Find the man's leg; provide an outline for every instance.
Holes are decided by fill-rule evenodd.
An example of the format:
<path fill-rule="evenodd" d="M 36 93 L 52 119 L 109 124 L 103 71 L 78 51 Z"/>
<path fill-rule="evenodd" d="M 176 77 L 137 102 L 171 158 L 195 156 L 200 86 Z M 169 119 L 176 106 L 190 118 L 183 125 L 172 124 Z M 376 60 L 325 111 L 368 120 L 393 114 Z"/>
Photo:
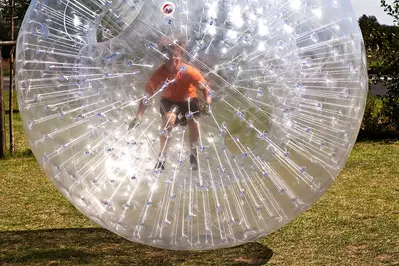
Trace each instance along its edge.
<path fill-rule="evenodd" d="M 193 119 L 188 121 L 188 138 L 190 142 L 190 163 L 193 170 L 198 170 L 198 153 L 199 149 L 198 145 L 199 137 L 200 132 L 199 121 L 195 119 Z"/>
<path fill-rule="evenodd" d="M 191 166 L 193 170 L 198 170 L 198 149 L 200 134 L 200 126 L 199 121 L 200 115 L 199 111 L 200 111 L 198 99 L 194 98 L 190 103 L 190 110 L 194 115 L 194 119 L 189 119 L 188 121 L 189 139 L 191 152 L 190 159 Z"/>
<path fill-rule="evenodd" d="M 167 152 L 168 146 L 170 140 L 169 139 L 170 134 L 175 124 L 177 116 L 172 112 L 168 112 L 163 116 L 162 129 L 161 127 L 160 138 L 160 150 L 159 159 L 155 167 L 157 169 L 162 168 L 160 169 L 164 170 L 164 160 L 167 156 Z"/>
<path fill-rule="evenodd" d="M 199 137 L 200 132 L 199 123 L 196 118 L 188 121 L 189 137 L 190 146 L 191 148 L 197 145 L 198 145 Z"/>
<path fill-rule="evenodd" d="M 200 130 L 198 121 L 194 119 L 188 121 L 189 139 L 191 152 L 190 157 L 190 163 L 193 170 L 198 170 L 198 157 L 197 159 L 198 151 L 199 147 L 198 146 Z"/>
<path fill-rule="evenodd" d="M 164 115 L 163 120 L 160 138 L 161 152 L 164 156 L 166 154 L 169 140 L 168 139 L 173 128 L 175 124 L 177 116 L 173 112 L 169 112 Z"/>

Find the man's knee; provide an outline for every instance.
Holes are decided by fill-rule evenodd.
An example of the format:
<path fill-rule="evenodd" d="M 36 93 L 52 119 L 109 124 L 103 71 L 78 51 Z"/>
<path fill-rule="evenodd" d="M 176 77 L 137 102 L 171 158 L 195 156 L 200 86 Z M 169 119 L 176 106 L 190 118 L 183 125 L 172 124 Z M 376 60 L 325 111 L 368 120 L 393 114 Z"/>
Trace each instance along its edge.
<path fill-rule="evenodd" d="M 169 112 L 165 114 L 163 118 L 164 124 L 166 126 L 168 126 L 173 127 L 175 123 L 177 117 L 176 114 L 172 113 L 173 112 Z"/>
<path fill-rule="evenodd" d="M 199 123 L 197 120 L 198 119 L 189 119 L 187 122 L 189 127 L 198 127 Z"/>

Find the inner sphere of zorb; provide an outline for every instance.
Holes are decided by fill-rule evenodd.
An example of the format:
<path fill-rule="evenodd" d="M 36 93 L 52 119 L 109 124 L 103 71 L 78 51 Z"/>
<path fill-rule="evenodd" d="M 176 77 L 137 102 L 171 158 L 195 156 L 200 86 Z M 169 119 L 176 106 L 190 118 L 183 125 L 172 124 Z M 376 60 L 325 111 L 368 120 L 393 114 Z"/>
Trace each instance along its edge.
<path fill-rule="evenodd" d="M 107 229 L 129 240 L 161 248 L 198 250 L 229 247 L 256 240 L 282 227 L 312 205 L 334 181 L 344 166 L 356 140 L 363 115 L 368 88 L 364 44 L 350 0 L 170 0 L 59 1 L 33 0 L 27 13 L 18 38 L 17 55 L 17 84 L 19 105 L 25 131 L 34 154 L 41 166 L 66 198 L 90 219 Z M 139 106 L 146 110 L 139 120 Z"/>

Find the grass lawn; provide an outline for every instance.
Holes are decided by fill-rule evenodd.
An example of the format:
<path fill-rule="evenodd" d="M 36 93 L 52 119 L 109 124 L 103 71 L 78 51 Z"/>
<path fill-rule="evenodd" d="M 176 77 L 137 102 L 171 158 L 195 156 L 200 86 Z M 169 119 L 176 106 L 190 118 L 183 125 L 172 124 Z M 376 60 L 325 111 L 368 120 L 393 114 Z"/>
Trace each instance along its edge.
<path fill-rule="evenodd" d="M 205 265 L 399 265 L 399 143 L 369 142 L 358 143 L 355 148 L 346 167 L 336 182 L 314 206 L 287 226 L 262 240 L 235 248 L 202 252 L 185 252 L 161 250 L 129 242 L 96 226 L 64 199 L 39 168 L 37 162 L 26 151 L 26 141 L 22 132 L 19 114 L 15 113 L 15 145 L 17 153 L 5 160 L 0 160 L 0 265 Z"/>

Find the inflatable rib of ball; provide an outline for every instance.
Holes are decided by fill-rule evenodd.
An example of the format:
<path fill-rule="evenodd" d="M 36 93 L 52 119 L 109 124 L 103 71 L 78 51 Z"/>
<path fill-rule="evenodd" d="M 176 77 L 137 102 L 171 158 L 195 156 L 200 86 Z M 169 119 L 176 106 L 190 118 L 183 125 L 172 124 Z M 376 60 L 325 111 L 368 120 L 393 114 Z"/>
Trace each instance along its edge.
<path fill-rule="evenodd" d="M 198 250 L 229 247 L 256 240 L 282 227 L 308 208 L 326 191 L 344 167 L 358 134 L 364 111 L 368 88 L 365 51 L 362 36 L 350 2 L 346 0 L 202 0 L 92 0 L 32 0 L 19 35 L 17 47 L 17 84 L 19 104 L 25 130 L 35 157 L 62 194 L 84 214 L 99 225 L 129 240 L 161 248 Z"/>

